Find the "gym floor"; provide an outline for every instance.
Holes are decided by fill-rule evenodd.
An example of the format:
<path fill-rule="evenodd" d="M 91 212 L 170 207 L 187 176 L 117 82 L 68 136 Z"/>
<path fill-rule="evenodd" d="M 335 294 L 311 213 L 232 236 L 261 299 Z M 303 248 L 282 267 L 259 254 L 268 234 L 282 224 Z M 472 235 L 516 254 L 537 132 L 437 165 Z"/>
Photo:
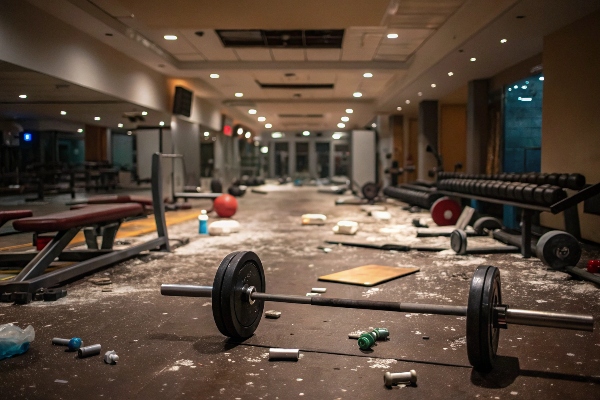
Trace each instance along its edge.
<path fill-rule="evenodd" d="M 413 243 L 449 245 L 449 238 L 416 239 L 411 219 L 428 214 L 409 214 L 394 203 L 386 204 L 393 217 L 388 221 L 375 220 L 355 205 L 334 206 L 336 196 L 317 193 L 316 188 L 266 185 L 267 195 L 249 192 L 240 200 L 235 219 L 241 223 L 241 231 L 228 237 L 199 237 L 196 219 L 168 227 L 171 239 L 190 238 L 191 242 L 170 253 L 146 253 L 68 285 L 68 296 L 55 302 L 36 302 L 23 306 L 0 303 L 0 324 L 12 322 L 23 328 L 32 324 L 37 336 L 26 354 L 0 361 L 0 388 L 3 398 L 76 398 L 336 399 L 411 398 L 586 399 L 600 398 L 600 332 L 597 321 L 594 333 L 513 325 L 501 331 L 496 370 L 483 376 L 469 366 L 466 349 L 464 317 L 372 311 L 267 302 L 264 309 L 282 311 L 281 319 L 262 319 L 253 337 L 239 344 L 220 335 L 213 321 L 210 299 L 160 296 L 160 283 L 211 285 L 220 261 L 230 252 L 249 249 L 259 254 L 265 269 L 268 293 L 304 295 L 314 287 L 327 287 L 326 297 L 466 305 L 471 275 L 480 263 L 500 267 L 503 302 L 515 308 L 600 315 L 599 288 L 590 283 L 576 280 L 564 273 L 547 269 L 538 259 L 524 259 L 518 254 L 458 256 L 449 250 L 440 253 L 394 252 L 335 246 L 327 253 L 318 248 L 328 239 L 380 243 Z M 419 267 L 421 271 L 370 288 L 318 281 L 319 276 L 367 264 Z M 75 354 L 50 344 L 53 337 L 69 338 L 79 336 L 88 345 L 101 343 L 103 353 L 114 349 L 121 359 L 116 365 L 106 365 L 100 356 L 78 359 Z M 373 327 L 388 327 L 391 339 L 376 345 L 372 351 L 361 351 L 348 333 Z M 417 386 L 383 386 L 384 372 L 403 372 L 413 369 L 418 373 Z M 268 348 L 300 348 L 302 357 L 297 361 L 268 361 Z M 332 234 L 332 227 L 342 218 L 360 222 L 360 231 L 353 237 Z M 324 226 L 301 226 L 300 216 L 305 213 L 323 213 L 329 218 Z M 582 261 L 600 257 L 600 248 L 584 245 Z M 29 238 L 18 236 L 0 237 L 1 248 Z M 58 205 L 36 205 L 36 215 L 60 210 Z M 108 286 L 94 285 L 90 278 L 111 278 Z M 470 238 L 469 244 L 490 243 L 491 238 Z M 208 206 L 208 202 L 196 202 L 197 207 Z"/>

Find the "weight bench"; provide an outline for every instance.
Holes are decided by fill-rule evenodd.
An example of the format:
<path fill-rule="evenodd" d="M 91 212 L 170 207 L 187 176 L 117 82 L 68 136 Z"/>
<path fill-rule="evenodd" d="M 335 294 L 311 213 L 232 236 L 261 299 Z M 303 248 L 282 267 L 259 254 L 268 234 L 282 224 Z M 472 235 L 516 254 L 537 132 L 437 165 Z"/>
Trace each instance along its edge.
<path fill-rule="evenodd" d="M 0 211 L 0 227 L 2 227 L 5 223 L 9 222 L 9 221 L 32 216 L 32 211 L 28 210 L 9 210 L 5 211 Z M 19 232 L 13 229 L 8 231 L 0 232 L 0 236 L 5 236 L 14 234 Z"/>
<path fill-rule="evenodd" d="M 120 262 L 148 250 L 171 251 L 166 226 L 163 200 L 161 195 L 162 185 L 161 179 L 162 159 L 157 152 L 153 157 L 152 192 L 154 211 L 158 237 L 122 250 L 113 250 L 113 243 L 120 225 L 124 220 L 145 215 L 145 208 L 138 202 L 125 203 L 89 205 L 66 211 L 38 217 L 31 217 L 15 220 L 13 226 L 17 231 L 39 233 L 58 232 L 40 252 L 0 253 L 0 264 L 5 265 L 14 264 L 25 265 L 19 274 L 11 280 L 0 282 L 1 301 L 15 302 L 23 304 L 31 302 L 35 294 L 112 264 Z M 85 232 L 88 250 L 64 250 L 81 229 Z M 45 271 L 54 260 L 75 262 L 75 264 L 49 272 Z M 98 250 L 95 233 L 101 232 L 102 244 Z"/>

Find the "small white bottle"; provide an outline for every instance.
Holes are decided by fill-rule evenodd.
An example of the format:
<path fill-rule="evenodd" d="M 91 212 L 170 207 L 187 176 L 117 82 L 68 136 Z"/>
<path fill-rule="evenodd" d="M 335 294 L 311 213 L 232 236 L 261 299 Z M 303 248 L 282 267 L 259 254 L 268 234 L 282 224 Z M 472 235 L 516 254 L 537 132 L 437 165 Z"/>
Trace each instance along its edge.
<path fill-rule="evenodd" d="M 206 210 L 201 210 L 201 214 L 198 216 L 199 224 L 199 234 L 208 234 L 208 216 Z"/>

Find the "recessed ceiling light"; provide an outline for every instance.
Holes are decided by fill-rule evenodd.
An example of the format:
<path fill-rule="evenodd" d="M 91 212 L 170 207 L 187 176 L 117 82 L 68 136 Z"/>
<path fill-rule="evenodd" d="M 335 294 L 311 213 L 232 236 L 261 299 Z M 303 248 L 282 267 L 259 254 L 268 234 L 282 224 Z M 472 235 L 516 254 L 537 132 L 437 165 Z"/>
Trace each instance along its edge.
<path fill-rule="evenodd" d="M 213 73 L 208 76 L 211 76 L 209 77 L 213 79 L 217 79 L 221 76 L 219 74 Z"/>
<path fill-rule="evenodd" d="M 98 121 L 102 118 L 99 117 L 94 117 L 94 120 Z"/>
<path fill-rule="evenodd" d="M 474 57 L 470 58 L 471 63 L 472 62 L 475 62 L 477 60 L 475 59 L 477 58 Z"/>
<path fill-rule="evenodd" d="M 240 135 L 242 135 L 244 133 L 244 129 L 241 127 L 240 126 L 237 130 L 237 134 Z"/>
<path fill-rule="evenodd" d="M 544 81 L 544 77 L 542 76 L 540 76 L 539 79 L 540 81 Z"/>
<path fill-rule="evenodd" d="M 60 113 L 61 115 L 65 115 L 68 113 L 65 111 L 61 111 Z"/>
<path fill-rule="evenodd" d="M 260 122 L 264 122 L 266 119 L 267 118 L 263 116 L 259 116 L 257 120 Z"/>
<path fill-rule="evenodd" d="M 235 97 L 243 97 L 243 93 L 239 92 L 237 92 L 236 94 L 235 92 Z"/>
<path fill-rule="evenodd" d="M 119 128 L 123 128 L 124 125 L 121 123 L 119 123 L 118 126 Z"/>
<path fill-rule="evenodd" d="M 159 124 L 159 126 L 164 126 L 165 125 L 164 121 L 160 121 Z"/>
<path fill-rule="evenodd" d="M 83 129 L 80 128 L 76 131 L 79 133 L 83 133 Z"/>
<path fill-rule="evenodd" d="M 502 39 L 501 38 L 500 43 L 502 43 L 502 44 L 507 42 L 507 39 Z"/>
<path fill-rule="evenodd" d="M 265 128 L 269 129 L 272 128 L 272 124 L 268 123 L 266 125 L 265 123 Z"/>
<path fill-rule="evenodd" d="M 432 88 L 435 88 L 436 86 L 435 82 L 434 84 L 433 82 L 431 85 Z"/>
<path fill-rule="evenodd" d="M 337 126 L 339 128 L 345 128 L 345 124 L 343 123 L 338 123 Z"/>
<path fill-rule="evenodd" d="M 388 35 L 387 33 L 387 38 L 391 39 L 395 39 L 398 38 L 398 34 L 396 33 L 389 33 Z"/>
<path fill-rule="evenodd" d="M 508 91 L 512 91 L 512 88 L 508 88 Z"/>
<path fill-rule="evenodd" d="M 368 78 L 369 78 L 373 77 L 373 74 L 369 72 L 367 72 L 363 74 L 363 77 Z"/>
<path fill-rule="evenodd" d="M 353 113 L 353 109 L 346 109 L 345 112 L 349 114 Z"/>
<path fill-rule="evenodd" d="M 514 85 L 514 89 L 518 89 L 518 85 Z"/>
<path fill-rule="evenodd" d="M 27 97 L 27 95 L 23 94 L 19 95 L 19 98 L 24 99 L 28 98 Z"/>
<path fill-rule="evenodd" d="M 304 131 L 302 132 L 303 136 L 309 136 L 310 134 L 310 132 L 308 131 Z"/>
<path fill-rule="evenodd" d="M 362 93 L 360 92 L 357 92 L 353 93 L 353 96 L 358 98 L 361 97 L 362 97 Z"/>
<path fill-rule="evenodd" d="M 342 137 L 342 133 L 338 132 L 337 132 L 333 134 L 332 133 L 332 137 L 334 140 L 338 140 Z"/>
<path fill-rule="evenodd" d="M 207 137 L 211 134 L 207 131 L 206 131 L 202 134 L 206 137 Z"/>
<path fill-rule="evenodd" d="M 400 106 L 398 106 L 397 109 L 397 111 L 402 111 L 402 107 Z"/>
<path fill-rule="evenodd" d="M 418 96 L 422 96 L 424 94 L 422 92 L 418 92 Z"/>
<path fill-rule="evenodd" d="M 372 128 L 376 128 L 377 126 L 377 124 L 376 123 L 372 123 L 371 126 Z"/>
<path fill-rule="evenodd" d="M 453 72 L 448 72 L 448 76 L 453 76 L 454 75 Z"/>
<path fill-rule="evenodd" d="M 144 111 L 140 114 L 143 116 L 149 115 L 148 114 L 148 112 Z"/>
<path fill-rule="evenodd" d="M 263 154 L 267 154 L 268 152 L 268 148 L 267 146 L 263 146 L 262 148 L 261 146 L 260 152 Z"/>
<path fill-rule="evenodd" d="M 406 104 L 410 104 L 410 100 L 406 100 L 405 102 Z"/>
<path fill-rule="evenodd" d="M 251 136 L 251 132 L 246 132 L 245 134 L 245 138 L 250 138 Z"/>
<path fill-rule="evenodd" d="M 271 134 L 272 138 L 280 138 L 284 135 L 280 132 L 274 132 Z"/>
<path fill-rule="evenodd" d="M 175 35 L 164 35 L 164 39 L 167 40 L 174 41 L 172 40 L 176 40 L 179 38 Z"/>
<path fill-rule="evenodd" d="M 350 121 L 349 120 L 349 117 L 345 116 L 343 116 L 342 118 L 341 116 L 341 121 L 346 122 Z"/>
<path fill-rule="evenodd" d="M 132 131 L 127 131 L 127 135 L 132 135 Z"/>
<path fill-rule="evenodd" d="M 257 110 L 253 109 L 250 109 L 248 112 L 248 113 L 253 115 L 257 113 Z"/>

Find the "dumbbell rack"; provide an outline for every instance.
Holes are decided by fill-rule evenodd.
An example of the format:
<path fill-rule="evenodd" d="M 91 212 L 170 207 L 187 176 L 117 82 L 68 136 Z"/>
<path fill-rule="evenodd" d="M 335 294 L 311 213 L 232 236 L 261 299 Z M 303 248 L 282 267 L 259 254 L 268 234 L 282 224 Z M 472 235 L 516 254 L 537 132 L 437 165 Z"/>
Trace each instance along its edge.
<path fill-rule="evenodd" d="M 557 202 L 549 206 L 543 206 L 507 200 L 495 199 L 495 198 L 465 193 L 443 190 L 438 190 L 438 193 L 454 197 L 465 198 L 504 205 L 515 206 L 521 208 L 521 220 L 522 224 L 521 231 L 521 253 L 524 258 L 530 258 L 532 254 L 530 245 L 532 237 L 531 230 L 533 213 L 537 211 L 555 214 L 562 212 L 568 213 L 566 218 L 572 222 L 566 223 L 567 227 L 566 231 L 579 238 L 579 219 L 576 206 L 581 202 L 594 196 L 600 194 L 600 182 L 586 187 L 573 195 Z"/>

